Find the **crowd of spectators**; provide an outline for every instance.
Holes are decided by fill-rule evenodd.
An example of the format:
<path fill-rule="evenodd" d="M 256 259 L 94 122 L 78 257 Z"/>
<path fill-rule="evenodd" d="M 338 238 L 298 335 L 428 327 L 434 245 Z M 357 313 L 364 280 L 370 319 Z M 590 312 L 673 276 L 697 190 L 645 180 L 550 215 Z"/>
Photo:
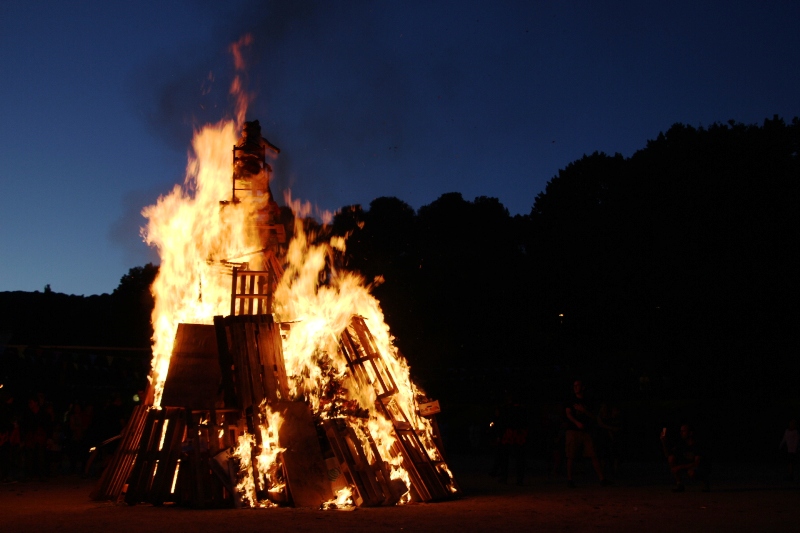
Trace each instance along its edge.
<path fill-rule="evenodd" d="M 568 488 L 576 488 L 581 482 L 610 486 L 635 471 L 619 466 L 624 463 L 664 461 L 674 484 L 672 491 L 679 493 L 688 490 L 688 481 L 696 491 L 711 492 L 712 458 L 716 461 L 711 439 L 728 433 L 716 433 L 721 426 L 709 426 L 705 417 L 679 415 L 677 403 L 671 410 L 634 412 L 639 425 L 632 428 L 620 405 L 610 400 L 600 397 L 581 380 L 577 378 L 562 403 L 556 401 L 523 403 L 505 391 L 505 401 L 499 401 L 483 431 L 476 424 L 470 428 L 469 439 L 471 451 L 492 450 L 493 460 L 490 472 L 501 483 L 508 483 L 511 463 L 515 462 L 514 474 L 518 485 L 524 484 L 526 459 L 535 458 L 546 464 L 546 472 L 554 479 L 565 474 Z M 786 469 L 784 481 L 794 481 L 797 476 L 799 432 L 796 418 L 791 418 L 778 445 Z M 753 440 L 736 442 L 734 451 L 749 450 L 750 460 L 769 463 L 777 457 L 769 453 L 772 444 L 763 432 Z M 742 463 L 741 458 L 722 455 L 728 464 Z M 783 408 L 790 412 L 794 407 L 788 401 Z M 699 420 L 707 423 L 695 425 L 688 420 Z M 573 478 L 576 468 L 579 473 L 579 481 Z M 655 453 L 659 447 L 662 454 Z"/>
<path fill-rule="evenodd" d="M 70 473 L 86 475 L 90 450 L 109 438 L 119 434 L 133 406 L 138 400 L 138 392 L 144 389 L 149 368 L 149 354 L 132 351 L 121 351 L 109 349 L 49 348 L 6 346 L 0 360 L 0 481 L 7 483 L 19 481 L 43 481 L 54 476 Z"/>

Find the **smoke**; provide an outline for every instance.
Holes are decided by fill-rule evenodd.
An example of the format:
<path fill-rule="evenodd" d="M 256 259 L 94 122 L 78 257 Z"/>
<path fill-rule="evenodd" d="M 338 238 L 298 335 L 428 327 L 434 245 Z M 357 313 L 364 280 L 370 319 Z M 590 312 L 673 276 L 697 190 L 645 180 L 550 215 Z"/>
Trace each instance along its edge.
<path fill-rule="evenodd" d="M 390 4 L 371 0 L 343 2 L 301 0 L 289 2 L 245 0 L 220 16 L 213 3 L 198 4 L 218 19 L 212 32 L 179 50 L 153 58 L 140 69 L 133 85 L 136 104 L 151 131 L 175 149 L 185 149 L 197 127 L 233 116 L 234 104 L 228 90 L 234 75 L 234 60 L 228 48 L 245 34 L 253 35 L 253 42 L 242 50 L 241 58 L 247 66 L 244 87 L 253 97 L 246 118 L 260 120 L 264 136 L 281 148 L 272 189 L 280 199 L 282 191 L 290 187 L 294 197 L 303 198 L 330 210 L 354 203 L 367 204 L 377 196 L 398 196 L 416 207 L 437 197 L 429 195 L 434 177 L 440 190 L 462 190 L 468 171 L 473 177 L 467 192 L 483 186 L 471 160 L 487 146 L 481 138 L 494 106 L 504 114 L 517 122 L 525 120 L 511 97 L 499 102 L 474 88 L 479 85 L 503 86 L 502 76 L 491 77 L 496 72 L 529 72 L 515 70 L 507 41 L 487 46 L 487 17 L 477 5 L 417 2 Z M 506 133 L 495 129 L 485 136 L 501 147 Z M 491 73 L 475 74 L 484 65 L 491 65 Z M 512 20 L 515 14 L 506 9 L 502 16 Z"/>
<path fill-rule="evenodd" d="M 150 191 L 136 190 L 127 192 L 123 198 L 120 217 L 109 227 L 108 239 L 123 251 L 123 260 L 127 265 L 136 266 L 144 265 L 148 263 L 159 264 L 160 260 L 157 250 L 146 245 L 140 235 L 140 230 L 146 222 L 141 213 L 143 206 L 154 204 L 159 195 L 162 191 L 154 189 Z"/>
<path fill-rule="evenodd" d="M 261 2 L 249 1 L 234 2 L 227 8 L 215 2 L 196 2 L 194 7 L 200 11 L 200 18 L 213 21 L 211 32 L 198 32 L 194 38 L 171 50 L 163 50 L 143 63 L 132 73 L 129 85 L 129 99 L 134 110 L 143 120 L 151 133 L 171 147 L 183 151 L 188 145 L 194 130 L 205 124 L 232 117 L 235 103 L 229 92 L 235 69 L 235 61 L 243 62 L 247 67 L 247 73 L 256 78 L 247 90 L 258 93 L 262 83 L 267 83 L 259 70 L 272 61 L 261 61 L 271 57 L 268 52 L 277 49 L 288 31 L 303 31 L 306 21 L 312 20 L 316 2 Z M 230 47 L 248 33 L 253 34 L 256 42 L 249 46 L 236 49 L 242 52 L 233 58 Z"/>

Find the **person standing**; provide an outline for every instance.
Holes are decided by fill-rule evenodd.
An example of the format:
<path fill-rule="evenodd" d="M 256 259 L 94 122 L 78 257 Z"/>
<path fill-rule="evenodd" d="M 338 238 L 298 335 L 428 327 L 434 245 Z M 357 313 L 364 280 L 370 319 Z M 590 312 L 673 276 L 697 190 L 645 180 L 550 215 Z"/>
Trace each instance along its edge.
<path fill-rule="evenodd" d="M 44 482 L 48 476 L 48 471 L 46 459 L 46 444 L 50 435 L 51 425 L 48 417 L 42 406 L 36 398 L 31 397 L 28 402 L 28 407 L 24 412 L 20 421 L 20 430 L 25 467 L 26 480 L 35 478 Z"/>
<path fill-rule="evenodd" d="M 528 434 L 528 416 L 525 408 L 512 394 L 507 392 L 504 405 L 498 410 L 497 423 L 498 442 L 497 469 L 498 481 L 503 484 L 508 482 L 510 462 L 513 458 L 515 464 L 515 477 L 516 485 L 523 486 L 526 467 L 526 446 Z"/>
<path fill-rule="evenodd" d="M 797 421 L 794 419 L 789 422 L 788 428 L 785 430 L 783 438 L 779 445 L 780 449 L 786 448 L 788 468 L 787 480 L 793 480 L 794 478 L 797 462 L 797 451 L 799 435 L 798 436 Z"/>
<path fill-rule="evenodd" d="M 669 463 L 670 469 L 675 481 L 673 492 L 684 492 L 685 488 L 682 478 L 684 471 L 690 479 L 694 479 L 700 482 L 703 492 L 710 492 L 709 476 L 711 471 L 711 460 L 709 451 L 704 442 L 696 438 L 693 428 L 687 424 L 682 424 L 679 431 L 679 438 L 675 440 L 671 448 L 668 447 L 666 433 L 662 431 L 661 440 L 663 449 Z"/>
<path fill-rule="evenodd" d="M 595 430 L 597 418 L 593 412 L 585 394 L 585 384 L 580 380 L 576 380 L 573 384 L 572 394 L 566 403 L 565 410 L 568 426 L 565 436 L 565 454 L 567 458 L 567 482 L 569 487 L 574 489 L 573 472 L 575 459 L 580 456 L 590 459 L 602 486 L 606 486 L 611 483 L 604 476 L 601 465 L 595 451 L 592 432 Z"/>

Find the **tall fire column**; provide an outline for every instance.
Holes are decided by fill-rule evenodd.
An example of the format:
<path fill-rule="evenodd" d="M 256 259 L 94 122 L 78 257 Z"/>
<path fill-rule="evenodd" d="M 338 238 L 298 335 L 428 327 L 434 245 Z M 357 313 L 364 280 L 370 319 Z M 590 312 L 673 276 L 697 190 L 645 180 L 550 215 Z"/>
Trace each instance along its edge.
<path fill-rule="evenodd" d="M 277 505 L 308 507 L 343 505 L 371 506 L 446 499 L 461 492 L 442 455 L 437 426 L 429 417 L 439 410 L 435 402 L 422 402 L 401 356 L 390 348 L 379 308 L 363 287 L 329 280 L 330 287 L 313 286 L 309 305 L 299 316 L 277 321 L 272 298 L 283 275 L 288 243 L 281 212 L 270 191 L 271 165 L 280 150 L 262 137 L 258 121 L 246 122 L 241 137 L 234 146 L 231 196 L 220 203 L 224 218 L 234 214 L 248 242 L 238 256 L 205 262 L 224 275 L 231 273 L 230 315 L 209 317 L 214 322 L 178 323 L 160 405 L 138 405 L 120 439 L 119 445 L 93 494 L 93 498 L 160 504 L 171 502 L 198 507 L 267 507 Z M 348 325 L 331 333 L 318 323 L 332 323 L 324 314 L 347 315 Z M 319 272 L 311 268 L 308 272 L 319 283 Z M 315 298 L 318 291 L 336 298 Z M 303 282 L 289 290 L 305 291 Z"/>

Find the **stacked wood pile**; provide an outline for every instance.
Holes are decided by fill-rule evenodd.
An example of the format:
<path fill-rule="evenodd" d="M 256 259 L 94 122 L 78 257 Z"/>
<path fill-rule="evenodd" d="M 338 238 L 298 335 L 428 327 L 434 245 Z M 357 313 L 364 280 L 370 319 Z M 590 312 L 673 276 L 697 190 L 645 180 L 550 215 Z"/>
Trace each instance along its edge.
<path fill-rule="evenodd" d="M 277 432 L 280 449 L 277 472 L 283 487 L 280 491 L 257 492 L 258 505 L 289 504 L 301 507 L 317 507 L 334 497 L 337 490 L 349 486 L 356 506 L 393 505 L 408 492 L 403 481 L 391 477 L 389 464 L 383 461 L 367 428 L 352 426 L 359 423 L 345 417 L 317 419 L 306 402 L 291 400 L 282 349 L 282 337 L 289 325 L 276 323 L 270 314 L 215 317 L 214 326 L 180 324 L 160 408 L 139 406 L 127 427 L 115 455 L 92 496 L 97 499 L 123 500 L 130 504 L 145 502 L 153 504 L 175 503 L 199 508 L 243 505 L 235 487 L 243 474 L 231 451 L 243 433 L 255 436 L 252 465 L 262 444 L 258 426 L 266 424 L 263 407 L 280 412 L 283 422 Z M 460 492 L 436 445 L 436 438 L 418 431 L 396 399 L 397 386 L 363 318 L 354 317 L 340 339 L 340 349 L 357 386 L 374 388 L 379 409 L 393 425 L 396 439 L 392 452 L 409 474 L 411 500 L 432 501 L 451 497 Z M 259 476 L 253 465 L 253 477 Z"/>
<path fill-rule="evenodd" d="M 219 362 L 215 327 L 210 325 L 180 324 L 177 331 L 170 367 L 171 374 L 165 385 L 161 403 L 167 407 L 153 408 L 151 398 L 142 405 L 136 407 L 122 434 L 118 448 L 90 497 L 99 500 L 125 501 L 130 504 L 145 502 L 154 504 L 175 503 L 199 508 L 235 506 L 235 473 L 220 464 L 219 456 L 227 457 L 227 453 L 243 430 L 239 408 L 226 408 L 219 391 L 222 372 Z"/>

